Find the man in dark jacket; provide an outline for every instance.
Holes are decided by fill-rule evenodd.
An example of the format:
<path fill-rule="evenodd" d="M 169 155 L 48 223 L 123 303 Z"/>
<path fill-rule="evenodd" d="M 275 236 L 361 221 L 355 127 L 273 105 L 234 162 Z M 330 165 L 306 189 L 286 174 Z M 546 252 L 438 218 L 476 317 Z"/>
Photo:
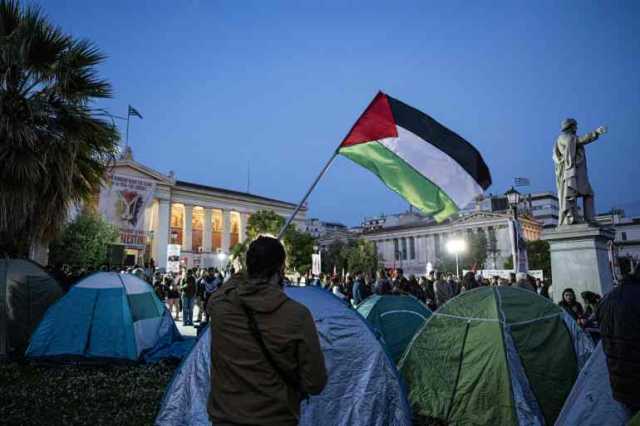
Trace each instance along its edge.
<path fill-rule="evenodd" d="M 260 237 L 250 244 L 246 257 L 247 275 L 235 275 L 219 290 L 210 297 L 207 307 L 211 320 L 211 389 L 208 402 L 208 413 L 214 425 L 297 425 L 300 414 L 300 402 L 309 394 L 319 394 L 326 384 L 327 376 L 324 360 L 313 318 L 306 307 L 288 298 L 282 289 L 284 273 L 285 253 L 283 246 L 278 240 L 270 237 Z"/>
<path fill-rule="evenodd" d="M 640 411 L 640 266 L 633 274 L 625 278 L 622 283 L 605 295 L 598 306 L 596 315 L 599 322 L 604 351 L 606 355 L 613 397 L 633 411 Z"/>
<path fill-rule="evenodd" d="M 190 269 L 186 271 L 186 276 L 182 278 L 181 284 L 180 288 L 182 292 L 183 323 L 185 325 L 193 325 L 193 313 L 194 301 L 196 294 L 196 279 L 194 275 L 194 271 Z"/>

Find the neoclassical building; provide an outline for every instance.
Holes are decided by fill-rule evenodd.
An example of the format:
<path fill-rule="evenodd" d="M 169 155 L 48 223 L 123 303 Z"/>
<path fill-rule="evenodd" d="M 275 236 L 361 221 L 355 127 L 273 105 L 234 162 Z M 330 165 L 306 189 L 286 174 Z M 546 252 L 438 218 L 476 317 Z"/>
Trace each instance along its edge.
<path fill-rule="evenodd" d="M 401 267 L 406 274 L 425 275 L 428 262 L 435 268 L 442 262 L 445 256 L 449 256 L 446 250 L 446 244 L 449 240 L 463 238 L 470 233 L 484 232 L 488 242 L 487 259 L 485 267 L 489 269 L 502 269 L 505 261 L 512 256 L 512 244 L 509 229 L 509 222 L 511 215 L 503 213 L 483 212 L 475 212 L 441 224 L 426 220 L 416 220 L 401 224 L 383 227 L 373 227 L 363 232 L 363 237 L 375 243 L 380 261 L 388 268 Z M 524 240 L 536 240 L 540 238 L 542 231 L 542 223 L 527 217 L 520 217 Z"/>
<path fill-rule="evenodd" d="M 295 209 L 295 204 L 247 193 L 179 180 L 173 173 L 166 175 L 135 161 L 129 150 L 113 167 L 99 198 L 99 211 L 111 222 L 120 228 L 120 238 L 125 250 L 125 255 L 129 262 L 141 263 L 145 259 L 153 258 L 157 267 L 166 269 L 168 245 L 180 245 L 180 260 L 188 266 L 221 266 L 226 263 L 230 248 L 245 239 L 247 221 L 250 215 L 260 210 L 271 210 L 286 219 Z M 306 211 L 306 207 L 299 212 L 294 225 L 303 230 Z"/>

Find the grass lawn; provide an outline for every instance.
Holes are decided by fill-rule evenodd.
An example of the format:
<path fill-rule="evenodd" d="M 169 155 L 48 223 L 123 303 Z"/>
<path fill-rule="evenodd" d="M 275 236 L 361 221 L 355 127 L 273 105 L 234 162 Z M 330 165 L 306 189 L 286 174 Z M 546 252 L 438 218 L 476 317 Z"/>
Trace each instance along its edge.
<path fill-rule="evenodd" d="M 152 365 L 111 366 L 99 367 L 57 366 L 48 367 L 6 363 L 0 365 L 0 425 L 152 425 L 165 390 L 177 365 L 176 363 L 163 363 Z"/>

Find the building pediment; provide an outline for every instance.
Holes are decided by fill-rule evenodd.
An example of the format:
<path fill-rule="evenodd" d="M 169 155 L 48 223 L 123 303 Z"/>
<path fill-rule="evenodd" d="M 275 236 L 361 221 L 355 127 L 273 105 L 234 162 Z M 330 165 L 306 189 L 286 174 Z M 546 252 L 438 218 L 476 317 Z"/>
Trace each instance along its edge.
<path fill-rule="evenodd" d="M 157 171 L 139 163 L 131 159 L 122 159 L 117 161 L 111 170 L 111 174 L 122 174 L 152 180 L 159 184 L 171 185 L 175 184 L 174 179 Z"/>

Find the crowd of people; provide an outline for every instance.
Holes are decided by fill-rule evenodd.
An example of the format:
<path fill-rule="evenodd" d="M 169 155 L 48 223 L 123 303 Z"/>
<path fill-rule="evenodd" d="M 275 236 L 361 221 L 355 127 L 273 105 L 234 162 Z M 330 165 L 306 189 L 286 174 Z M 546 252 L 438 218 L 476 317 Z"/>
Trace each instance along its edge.
<path fill-rule="evenodd" d="M 511 274 L 510 279 L 506 279 L 495 276 L 487 278 L 473 272 L 468 272 L 460 279 L 454 274 L 433 270 L 427 275 L 418 278 L 414 275 L 405 276 L 401 268 L 394 269 L 380 269 L 375 276 L 361 272 L 349 273 L 343 276 L 336 275 L 330 276 L 308 277 L 304 280 L 307 284 L 321 287 L 331 291 L 335 296 L 355 306 L 371 295 L 411 295 L 425 303 L 430 309 L 434 310 L 462 292 L 484 286 L 490 287 L 497 286 L 513 286 L 533 291 L 542 296 L 549 298 L 549 286 L 541 280 L 526 274 Z"/>

